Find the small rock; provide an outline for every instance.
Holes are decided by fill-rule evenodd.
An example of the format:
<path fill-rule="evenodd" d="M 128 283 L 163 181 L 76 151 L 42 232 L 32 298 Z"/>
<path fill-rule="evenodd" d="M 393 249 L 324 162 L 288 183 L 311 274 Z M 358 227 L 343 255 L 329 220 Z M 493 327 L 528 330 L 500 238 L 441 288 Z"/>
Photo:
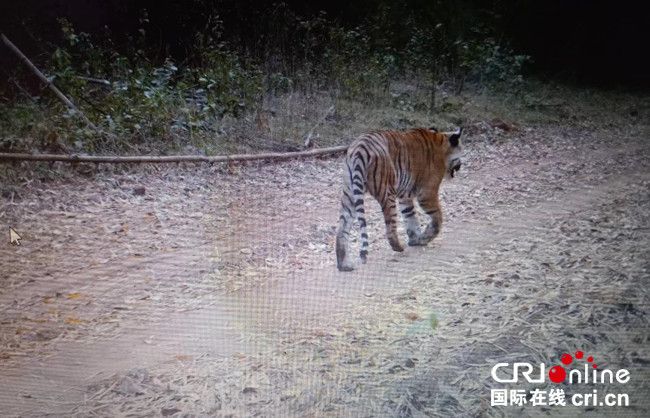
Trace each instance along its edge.
<path fill-rule="evenodd" d="M 136 395 L 136 396 L 144 394 L 145 390 L 143 386 L 135 382 L 129 378 L 125 376 L 121 381 L 118 386 L 114 390 L 115 392 L 124 395 Z"/>
<path fill-rule="evenodd" d="M 161 411 L 161 415 L 164 416 L 170 416 L 180 412 L 180 409 L 174 408 L 162 408 Z"/>
<path fill-rule="evenodd" d="M 390 368 L 389 368 L 388 372 L 389 374 L 393 374 L 404 371 L 405 369 L 400 365 L 395 365 Z"/>
<path fill-rule="evenodd" d="M 145 195 L 146 189 L 144 186 L 138 186 L 133 189 L 133 194 L 137 196 L 141 196 Z"/>
<path fill-rule="evenodd" d="M 26 334 L 24 338 L 31 341 L 39 341 L 39 342 L 52 340 L 60 335 L 60 331 L 55 329 L 42 329 L 44 330 L 39 330 L 34 333 Z"/>
<path fill-rule="evenodd" d="M 490 123 L 493 128 L 497 128 L 507 132 L 513 130 L 513 126 L 507 123 L 500 119 L 496 118 L 490 122 Z"/>

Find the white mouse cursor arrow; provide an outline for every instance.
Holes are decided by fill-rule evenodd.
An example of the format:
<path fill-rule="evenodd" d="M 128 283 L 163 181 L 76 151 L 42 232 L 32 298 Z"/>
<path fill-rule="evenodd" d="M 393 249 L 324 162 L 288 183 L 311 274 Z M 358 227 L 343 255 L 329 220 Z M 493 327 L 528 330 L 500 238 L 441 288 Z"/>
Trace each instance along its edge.
<path fill-rule="evenodd" d="M 20 241 L 22 238 L 14 229 L 10 227 L 10 244 L 19 246 L 20 245 L 21 245 Z"/>

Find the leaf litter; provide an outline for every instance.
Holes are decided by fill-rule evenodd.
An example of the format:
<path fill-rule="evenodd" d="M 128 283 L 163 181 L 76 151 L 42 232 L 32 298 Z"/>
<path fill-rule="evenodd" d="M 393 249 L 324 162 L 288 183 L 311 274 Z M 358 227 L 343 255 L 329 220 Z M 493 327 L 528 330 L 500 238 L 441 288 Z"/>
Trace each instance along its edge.
<path fill-rule="evenodd" d="M 467 177 L 444 188 L 442 199 L 446 212 L 444 241 L 402 259 L 386 250 L 377 206 L 368 209 L 373 263 L 386 256 L 397 261 L 385 264 L 387 271 L 398 272 L 392 283 L 365 290 L 346 308 L 310 312 L 316 320 L 280 317 L 273 327 L 249 327 L 245 339 L 272 342 L 269 349 L 227 356 L 178 354 L 168 361 L 120 372 L 86 385 L 83 400 L 59 404 L 54 416 L 274 416 L 291 414 L 305 416 L 459 416 L 476 415 L 499 416 L 509 411 L 489 407 L 490 369 L 496 362 L 526 361 L 553 364 L 562 352 L 578 349 L 603 353 L 610 368 L 623 367 L 648 377 L 648 242 L 648 151 L 644 144 L 630 142 L 618 154 L 587 152 L 592 147 L 608 149 L 598 137 L 569 141 L 577 149 L 572 155 L 556 154 L 568 144 L 565 134 L 527 131 L 526 147 L 514 132 L 498 144 L 474 142 L 468 152 Z M 3 208 L 0 212 L 29 226 L 32 234 L 56 238 L 52 255 L 78 251 L 87 260 L 60 257 L 21 259 L 32 271 L 10 270 L 10 280 L 0 293 L 15 297 L 13 305 L 3 305 L 3 335 L 0 352 L 9 354 L 3 361 L 19 361 L 22 356 L 42 356 L 62 342 L 106 339 L 119 334 L 123 321 L 164 319 L 170 311 L 193 311 L 215 302 L 211 294 L 239 295 L 292 278 L 307 290 L 333 275 L 333 244 L 340 172 L 338 162 L 314 160 L 273 165 L 249 164 L 233 175 L 211 168 L 191 168 L 126 170 L 114 180 L 115 173 L 98 173 L 94 180 L 69 178 L 55 194 L 32 183 L 24 193 L 23 206 Z M 642 378 L 626 388 L 636 402 L 629 414 L 643 416 L 649 411 Z M 39 268 L 56 279 L 67 276 L 36 296 L 27 288 Z M 61 199 L 70 182 L 76 182 L 77 199 Z M 51 208 L 47 219 L 58 224 L 55 230 L 42 223 L 42 208 Z M 132 195 L 132 184 L 148 184 L 145 196 Z M 516 411 L 521 416 L 534 416 L 540 410 L 525 408 Z M 89 282 L 83 271 L 90 263 L 95 280 Z M 416 259 L 447 253 L 434 263 Z M 469 239 L 455 245 L 452 232 Z M 632 166 L 638 174 L 618 180 Z M 332 303 L 312 295 L 314 305 Z M 111 231 L 129 235 L 120 242 Z M 310 275 L 315 270 L 327 271 L 321 278 Z M 125 229 L 122 219 L 133 219 Z"/>

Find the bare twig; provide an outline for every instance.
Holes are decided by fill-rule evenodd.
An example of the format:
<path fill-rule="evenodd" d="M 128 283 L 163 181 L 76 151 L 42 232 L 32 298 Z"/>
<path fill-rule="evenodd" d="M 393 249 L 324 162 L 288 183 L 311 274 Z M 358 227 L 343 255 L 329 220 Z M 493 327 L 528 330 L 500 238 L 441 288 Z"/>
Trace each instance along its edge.
<path fill-rule="evenodd" d="M 78 114 L 83 121 L 90 127 L 97 132 L 101 132 L 75 105 L 71 100 L 67 97 L 49 80 L 4 34 L 0 34 L 0 37 L 4 43 L 10 49 L 21 59 L 26 66 L 30 68 L 35 75 L 53 91 L 58 98 L 66 104 L 66 106 Z"/>
<path fill-rule="evenodd" d="M 76 76 L 76 78 L 92 83 L 110 87 L 111 86 L 111 82 L 107 80 L 90 77 L 80 76 Z"/>
<path fill-rule="evenodd" d="M 0 153 L 0 161 L 57 161 L 75 163 L 83 162 L 102 163 L 168 163 L 191 162 L 207 162 L 211 163 L 218 162 L 244 161 L 261 160 L 284 160 L 302 157 L 337 154 L 347 150 L 347 146 L 336 146 L 332 147 L 295 152 L 281 153 L 240 154 L 221 156 L 184 155 L 172 156 L 108 156 L 74 155 L 40 154 L 10 153 Z"/>
<path fill-rule="evenodd" d="M 329 107 L 325 113 L 317 122 L 308 133 L 305 138 L 304 146 L 305 148 L 309 148 L 312 144 L 312 136 L 315 130 L 330 114 L 335 108 L 335 106 L 333 105 Z"/>
<path fill-rule="evenodd" d="M 32 102 L 36 104 L 38 103 L 30 93 L 26 90 L 14 79 L 13 82 L 14 84 L 20 92 Z"/>

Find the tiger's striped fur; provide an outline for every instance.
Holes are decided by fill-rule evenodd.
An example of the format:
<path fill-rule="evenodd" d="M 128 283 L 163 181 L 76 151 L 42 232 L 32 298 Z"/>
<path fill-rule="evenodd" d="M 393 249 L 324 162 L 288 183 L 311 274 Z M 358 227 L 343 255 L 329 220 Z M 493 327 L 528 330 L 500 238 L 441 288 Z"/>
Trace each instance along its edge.
<path fill-rule="evenodd" d="M 407 131 L 386 131 L 370 133 L 358 137 L 349 147 L 346 158 L 341 212 L 336 242 L 337 266 L 340 271 L 349 271 L 354 269 L 349 253 L 349 235 L 354 219 L 358 220 L 360 231 L 360 259 L 365 264 L 368 253 L 368 240 L 363 196 L 368 193 L 380 203 L 384 217 L 388 242 L 394 251 L 404 251 L 397 234 L 397 205 L 399 200 L 401 214 L 405 217 L 409 246 L 425 245 L 438 235 L 442 222 L 442 214 L 438 197 L 439 187 L 444 177 L 451 178 L 460 167 L 460 137 L 462 130 L 448 133 L 440 133 L 433 129 L 420 128 Z M 431 220 L 421 233 L 414 206 L 416 200 Z"/>

